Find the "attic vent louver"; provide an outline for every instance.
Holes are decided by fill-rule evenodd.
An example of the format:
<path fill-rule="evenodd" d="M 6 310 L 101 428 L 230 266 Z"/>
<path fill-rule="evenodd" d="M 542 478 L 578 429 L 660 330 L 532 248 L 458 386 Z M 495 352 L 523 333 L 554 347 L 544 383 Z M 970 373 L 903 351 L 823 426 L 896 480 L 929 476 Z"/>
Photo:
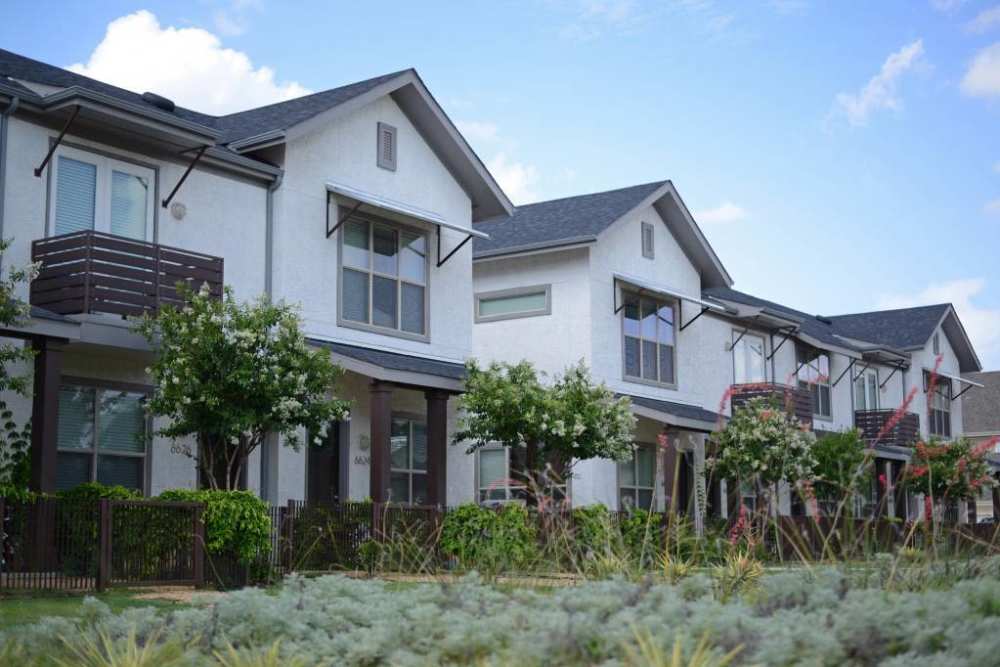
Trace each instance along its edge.
<path fill-rule="evenodd" d="M 395 171 L 397 162 L 397 132 L 396 128 L 388 124 L 379 122 L 377 125 L 378 136 L 377 143 L 377 166 L 388 170 Z"/>
<path fill-rule="evenodd" d="M 175 105 L 173 101 L 169 99 L 151 92 L 144 92 L 141 97 L 146 102 L 166 112 L 171 113 L 175 110 Z"/>

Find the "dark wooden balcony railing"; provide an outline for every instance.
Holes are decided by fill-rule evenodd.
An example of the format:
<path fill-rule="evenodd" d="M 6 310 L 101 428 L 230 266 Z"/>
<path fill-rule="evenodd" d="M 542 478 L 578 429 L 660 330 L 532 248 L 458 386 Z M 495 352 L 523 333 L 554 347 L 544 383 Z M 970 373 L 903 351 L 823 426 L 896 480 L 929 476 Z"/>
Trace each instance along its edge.
<path fill-rule="evenodd" d="M 805 424 L 812 425 L 813 405 L 811 392 L 807 389 L 778 383 L 766 383 L 737 384 L 732 386 L 731 399 L 731 410 L 735 412 L 753 398 L 765 398 L 774 400 L 790 414 Z"/>
<path fill-rule="evenodd" d="M 919 418 L 917 414 L 906 412 L 896 417 L 896 410 L 888 409 L 884 410 L 855 411 L 855 425 L 861 433 L 861 437 L 871 445 L 880 444 L 913 447 L 920 437 L 920 429 Z"/>
<path fill-rule="evenodd" d="M 105 313 L 128 316 L 136 316 L 155 311 L 162 305 L 181 303 L 176 287 L 178 283 L 188 283 L 194 290 L 207 283 L 213 295 L 221 297 L 223 284 L 223 259 L 205 254 L 93 231 L 82 231 L 33 241 L 32 261 L 40 264 L 40 273 L 31 286 L 30 304 L 61 314 Z"/>

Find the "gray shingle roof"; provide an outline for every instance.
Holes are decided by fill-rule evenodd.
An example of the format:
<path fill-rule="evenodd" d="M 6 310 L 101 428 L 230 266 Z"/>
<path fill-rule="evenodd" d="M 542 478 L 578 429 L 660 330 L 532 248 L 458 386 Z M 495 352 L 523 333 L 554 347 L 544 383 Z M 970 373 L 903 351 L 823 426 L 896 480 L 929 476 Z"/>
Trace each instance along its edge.
<path fill-rule="evenodd" d="M 313 339 L 308 339 L 311 344 L 328 349 L 335 353 L 390 370 L 418 373 L 456 380 L 464 380 L 466 374 L 464 364 L 448 362 L 396 353 L 359 346 Z"/>
<path fill-rule="evenodd" d="M 668 401 L 624 394 L 618 394 L 630 399 L 633 404 L 641 406 L 680 418 L 690 420 L 704 422 L 706 426 L 713 428 L 718 424 L 720 417 L 717 413 L 700 407 Z"/>
<path fill-rule="evenodd" d="M 756 297 L 730 288 L 720 287 L 710 287 L 702 290 L 702 295 L 731 301 L 755 307 L 761 307 L 801 319 L 800 329 L 805 334 L 821 342 L 842 348 L 855 349 L 852 345 L 835 335 L 840 333 L 835 327 L 822 321 L 815 316 L 777 303 Z"/>
<path fill-rule="evenodd" d="M 974 387 L 961 396 L 962 406 L 963 430 L 968 433 L 1000 433 L 1000 371 L 988 371 L 990 372 L 966 373 L 964 377 L 984 385 L 982 388 Z"/>
<path fill-rule="evenodd" d="M 474 257 L 537 247 L 549 247 L 579 241 L 591 241 L 600 233 L 666 183 L 659 181 L 620 189 L 547 201 L 517 207 L 511 216 L 500 216 L 477 223 L 475 228 L 490 235 L 489 239 L 475 238 L 474 243 Z"/>
<path fill-rule="evenodd" d="M 384 82 L 392 79 L 410 70 L 403 70 L 321 92 L 266 106 L 221 116 L 213 116 L 177 106 L 173 113 L 177 117 L 221 131 L 220 145 L 273 130 L 285 129 L 365 93 Z M 140 94 L 5 50 L 0 49 L 0 75 L 62 88 L 76 86 L 104 94 L 126 102 L 156 108 L 144 101 Z"/>
<path fill-rule="evenodd" d="M 889 345 L 904 349 L 925 345 L 933 333 L 936 326 L 949 308 L 949 303 L 928 306 L 842 315 L 830 317 L 837 332 L 844 336 L 880 344 Z"/>

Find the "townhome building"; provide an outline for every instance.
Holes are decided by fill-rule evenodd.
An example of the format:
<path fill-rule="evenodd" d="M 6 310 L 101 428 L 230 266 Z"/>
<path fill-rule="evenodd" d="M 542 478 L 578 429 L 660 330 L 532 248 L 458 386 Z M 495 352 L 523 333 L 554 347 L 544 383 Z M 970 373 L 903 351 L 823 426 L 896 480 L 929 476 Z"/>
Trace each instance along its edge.
<path fill-rule="evenodd" d="M 617 394 L 630 397 L 637 423 L 632 461 L 577 461 L 566 488 L 573 505 L 600 503 L 616 508 L 676 506 L 704 520 L 692 499 L 703 496 L 708 514 L 731 516 L 742 489 L 704 475 L 710 435 L 748 398 L 773 395 L 815 432 L 861 429 L 888 484 L 872 486 L 871 505 L 888 492 L 890 512 L 903 517 L 914 500 L 895 493 L 894 485 L 917 437 L 961 435 L 961 394 L 982 384 L 963 375 L 982 368 L 951 305 L 822 317 L 739 292 L 670 180 L 515 207 L 412 69 L 221 117 L 185 109 L 156 94 L 131 92 L 6 51 L 0 51 L 0 238 L 14 239 L 3 266 L 38 264 L 41 273 L 21 297 L 32 305 L 30 322 L 0 332 L 35 349 L 31 398 L 5 397 L 18 418 L 32 420 L 32 486 L 51 492 L 91 480 L 128 486 L 148 494 L 201 484 L 191 457 L 197 443 L 163 440 L 142 407 L 153 388 L 146 369 L 155 351 L 133 331 L 134 318 L 178 301 L 177 281 L 208 286 L 217 297 L 227 285 L 241 301 L 263 297 L 299 304 L 308 340 L 346 370 L 336 394 L 351 401 L 350 418 L 329 428 L 325 446 L 294 451 L 273 437 L 249 459 L 243 484 L 273 503 L 370 500 L 436 505 L 517 500 L 519 452 L 490 446 L 471 455 L 453 440 L 467 359 L 530 361 L 552 377 L 581 360 Z M 786 513 L 806 511 L 785 488 L 777 509 Z"/>
<path fill-rule="evenodd" d="M 573 503 L 599 502 L 622 510 L 636 505 L 664 510 L 674 504 L 700 517 L 696 505 L 717 516 L 728 516 L 741 500 L 741 489 L 705 474 L 706 437 L 749 398 L 771 395 L 818 434 L 858 428 L 875 453 L 878 476 L 862 505 L 877 507 L 884 493 L 890 515 L 916 516 L 915 502 L 896 490 L 896 483 L 917 439 L 960 435 L 962 406 L 954 399 L 978 383 L 960 376 L 981 366 L 954 309 L 949 305 L 824 317 L 810 314 L 732 289 L 732 281 L 672 184 L 667 181 L 518 207 L 514 213 L 478 224 L 491 238 L 474 240 L 475 331 L 473 348 L 477 357 L 512 362 L 527 359 L 552 376 L 582 359 L 599 381 L 632 400 L 638 446 L 633 460 L 622 464 L 601 460 L 578 462 L 570 482 Z M 481 500 L 500 479 L 515 479 L 509 455 L 484 450 L 477 464 Z M 796 495 L 782 488 L 778 509 L 785 514 L 807 511 Z M 660 434 L 667 435 L 668 455 L 658 461 L 657 444 Z M 754 504 L 755 492 L 744 487 L 741 502 Z"/>

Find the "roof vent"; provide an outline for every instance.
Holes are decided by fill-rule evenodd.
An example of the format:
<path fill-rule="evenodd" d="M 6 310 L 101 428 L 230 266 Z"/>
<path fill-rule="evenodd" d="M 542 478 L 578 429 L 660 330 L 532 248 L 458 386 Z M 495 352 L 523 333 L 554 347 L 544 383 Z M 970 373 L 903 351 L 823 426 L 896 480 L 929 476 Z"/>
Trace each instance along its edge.
<path fill-rule="evenodd" d="M 828 317 L 817 315 L 814 317 L 819 321 L 825 324 L 830 325 L 834 322 Z"/>
<path fill-rule="evenodd" d="M 146 102 L 156 107 L 161 110 L 171 113 L 175 110 L 175 105 L 173 101 L 169 99 L 151 92 L 144 92 L 141 97 Z"/>

